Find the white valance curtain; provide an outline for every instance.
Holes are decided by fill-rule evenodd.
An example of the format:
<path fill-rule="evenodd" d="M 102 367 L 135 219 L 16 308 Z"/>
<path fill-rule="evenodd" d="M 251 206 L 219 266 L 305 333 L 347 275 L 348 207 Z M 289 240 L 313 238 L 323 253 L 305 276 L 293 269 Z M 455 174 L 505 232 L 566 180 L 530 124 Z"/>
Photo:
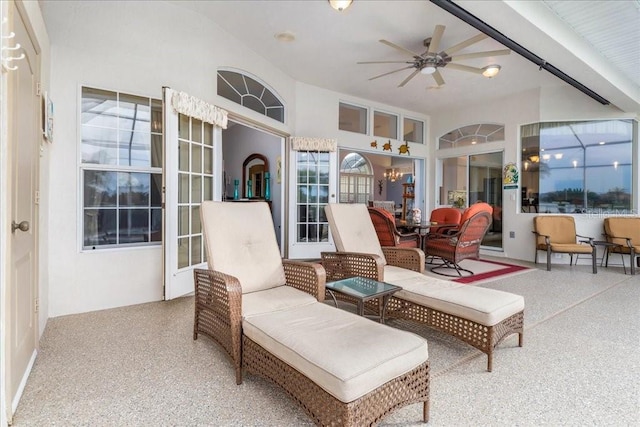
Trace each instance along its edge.
<path fill-rule="evenodd" d="M 176 112 L 195 118 L 219 127 L 223 129 L 227 129 L 228 117 L 228 113 L 227 111 L 188 94 L 184 92 L 174 92 L 170 103 Z"/>
<path fill-rule="evenodd" d="M 323 138 L 301 137 L 290 137 L 291 148 L 296 151 L 308 151 L 331 152 L 335 152 L 337 149 L 337 139 Z"/>

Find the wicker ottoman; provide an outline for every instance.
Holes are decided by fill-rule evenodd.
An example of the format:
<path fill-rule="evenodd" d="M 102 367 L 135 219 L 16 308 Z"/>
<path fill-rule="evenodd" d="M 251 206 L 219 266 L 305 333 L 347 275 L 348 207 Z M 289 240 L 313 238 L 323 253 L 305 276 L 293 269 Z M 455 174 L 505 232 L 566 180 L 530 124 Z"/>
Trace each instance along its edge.
<path fill-rule="evenodd" d="M 321 303 L 298 307 L 243 318 L 243 365 L 248 372 L 267 377 L 285 389 L 319 425 L 373 425 L 394 409 L 416 402 L 423 402 L 423 421 L 428 421 L 429 374 L 427 341 L 417 335 L 389 327 Z"/>

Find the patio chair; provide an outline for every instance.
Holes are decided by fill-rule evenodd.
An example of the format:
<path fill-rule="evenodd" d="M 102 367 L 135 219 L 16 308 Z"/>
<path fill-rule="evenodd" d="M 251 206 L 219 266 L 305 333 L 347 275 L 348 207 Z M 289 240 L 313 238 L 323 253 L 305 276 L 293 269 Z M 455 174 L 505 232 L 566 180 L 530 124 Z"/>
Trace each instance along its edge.
<path fill-rule="evenodd" d="M 539 215 L 534 218 L 534 228 L 533 232 L 536 236 L 535 243 L 535 256 L 534 261 L 537 265 L 538 259 L 538 251 L 545 251 L 547 255 L 547 271 L 551 271 L 551 253 L 566 253 L 570 255 L 570 265 L 573 264 L 573 254 L 591 254 L 592 260 L 592 270 L 593 274 L 597 274 L 596 255 L 596 248 L 591 237 L 578 235 L 576 232 L 575 221 L 572 216 L 564 215 Z M 578 238 L 586 239 L 579 242 Z"/>
<path fill-rule="evenodd" d="M 449 207 L 441 207 L 433 210 L 430 215 L 430 223 L 447 224 L 460 224 L 462 214 L 461 209 Z M 428 234 L 441 234 L 445 232 L 446 228 L 444 227 L 432 227 Z M 435 264 L 435 257 L 425 254 L 426 264 Z"/>
<path fill-rule="evenodd" d="M 461 267 L 459 263 L 465 259 L 472 258 L 479 258 L 479 252 L 482 241 L 491 224 L 491 217 L 489 213 L 481 210 L 476 213 L 463 222 L 455 234 L 444 233 L 440 234 L 430 233 L 425 243 L 425 256 L 432 256 L 441 259 L 443 263 L 432 267 L 431 271 L 437 274 L 448 276 L 463 276 L 463 272 L 473 276 L 473 271 Z M 452 269 L 456 274 L 450 273 Z"/>
<path fill-rule="evenodd" d="M 368 210 L 381 246 L 391 246 L 415 248 L 420 247 L 421 239 L 419 233 L 415 232 L 402 233 L 397 229 L 394 216 L 384 209 L 373 207 L 369 207 Z"/>
<path fill-rule="evenodd" d="M 605 257 L 612 253 L 618 253 L 622 256 L 629 254 L 631 269 L 631 275 L 635 275 L 636 263 L 640 256 L 640 217 L 609 217 L 604 219 L 604 225 L 605 235 L 608 242 L 616 244 L 616 246 L 606 248 Z"/>
<path fill-rule="evenodd" d="M 234 365 L 237 384 L 242 383 L 242 370 L 264 377 L 284 389 L 306 412 L 316 424 L 353 426 L 374 424 L 394 410 L 412 403 L 423 403 L 423 420 L 428 422 L 429 398 L 429 365 L 427 344 L 424 339 L 414 334 L 392 328 L 322 302 L 325 294 L 325 269 L 319 264 L 281 259 L 270 211 L 267 202 L 237 203 L 205 201 L 200 208 L 209 270 L 195 269 L 195 300 L 194 339 L 203 333 L 218 342 L 229 355 Z"/>

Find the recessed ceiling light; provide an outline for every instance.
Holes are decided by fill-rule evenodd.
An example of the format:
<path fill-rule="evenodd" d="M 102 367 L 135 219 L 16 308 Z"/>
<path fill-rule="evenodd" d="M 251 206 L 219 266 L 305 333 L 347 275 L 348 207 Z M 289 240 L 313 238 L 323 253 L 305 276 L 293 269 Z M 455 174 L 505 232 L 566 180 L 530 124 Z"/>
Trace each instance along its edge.
<path fill-rule="evenodd" d="M 289 31 L 285 31 L 285 32 L 278 33 L 273 36 L 279 41 L 284 42 L 291 42 L 295 40 L 295 34 Z"/>
<path fill-rule="evenodd" d="M 599 145 L 603 145 L 606 143 L 604 141 L 600 141 L 599 144 Z"/>

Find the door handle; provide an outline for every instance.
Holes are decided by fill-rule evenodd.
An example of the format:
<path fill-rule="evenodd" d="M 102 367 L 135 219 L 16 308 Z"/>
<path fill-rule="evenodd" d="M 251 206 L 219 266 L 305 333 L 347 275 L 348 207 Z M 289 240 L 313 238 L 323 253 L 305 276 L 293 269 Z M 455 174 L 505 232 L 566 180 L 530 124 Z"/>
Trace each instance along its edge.
<path fill-rule="evenodd" d="M 16 229 L 18 229 L 21 231 L 25 232 L 29 230 L 29 222 L 25 220 L 25 221 L 20 222 L 19 224 L 14 221 L 12 221 L 12 234 L 15 233 Z"/>

